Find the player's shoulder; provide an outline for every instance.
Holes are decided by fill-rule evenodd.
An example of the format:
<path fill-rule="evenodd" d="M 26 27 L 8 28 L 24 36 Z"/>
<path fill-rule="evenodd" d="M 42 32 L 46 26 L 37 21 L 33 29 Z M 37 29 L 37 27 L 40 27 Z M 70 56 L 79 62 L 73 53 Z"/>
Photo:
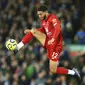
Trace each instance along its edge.
<path fill-rule="evenodd" d="M 54 17 L 56 18 L 58 17 L 54 14 L 50 14 L 50 17 Z"/>
<path fill-rule="evenodd" d="M 50 20 L 50 21 L 60 23 L 59 19 L 58 18 L 55 14 L 51 14 L 50 17 L 51 15 Z"/>
<path fill-rule="evenodd" d="M 54 14 L 50 14 L 50 20 L 54 19 L 58 19 L 56 15 Z"/>

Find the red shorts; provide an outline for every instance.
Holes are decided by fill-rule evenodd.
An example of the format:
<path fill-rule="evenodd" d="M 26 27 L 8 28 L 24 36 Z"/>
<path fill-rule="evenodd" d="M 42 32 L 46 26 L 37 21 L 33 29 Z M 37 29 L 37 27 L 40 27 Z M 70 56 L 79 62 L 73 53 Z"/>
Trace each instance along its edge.
<path fill-rule="evenodd" d="M 58 61 L 59 60 L 59 56 L 62 50 L 62 47 L 55 47 L 53 51 L 53 49 L 47 49 L 48 57 L 50 60 L 54 61 Z"/>
<path fill-rule="evenodd" d="M 55 43 L 54 41 L 52 45 L 48 45 L 48 40 L 46 40 L 44 46 L 47 50 L 48 58 L 53 61 L 58 61 L 59 60 L 59 56 L 62 50 L 63 46 L 61 45 L 56 45 L 56 41 Z"/>

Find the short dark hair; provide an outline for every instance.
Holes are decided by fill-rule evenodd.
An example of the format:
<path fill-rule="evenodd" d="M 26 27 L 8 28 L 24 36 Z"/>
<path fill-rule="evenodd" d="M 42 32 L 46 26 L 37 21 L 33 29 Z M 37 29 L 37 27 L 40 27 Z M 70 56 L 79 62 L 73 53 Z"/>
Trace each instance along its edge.
<path fill-rule="evenodd" d="M 38 7 L 37 10 L 38 11 L 44 11 L 42 12 L 47 11 L 48 11 L 48 7 L 46 5 L 42 5 Z"/>

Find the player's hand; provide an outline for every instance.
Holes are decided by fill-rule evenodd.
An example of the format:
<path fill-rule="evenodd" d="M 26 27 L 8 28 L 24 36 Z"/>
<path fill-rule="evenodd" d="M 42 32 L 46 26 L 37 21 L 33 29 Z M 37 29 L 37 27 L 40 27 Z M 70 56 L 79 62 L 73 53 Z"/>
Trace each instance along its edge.
<path fill-rule="evenodd" d="M 55 39 L 53 37 L 52 39 L 48 41 L 48 45 L 54 44 L 53 43 Z"/>
<path fill-rule="evenodd" d="M 24 31 L 25 35 L 26 34 L 30 32 L 32 30 L 27 29 L 25 30 Z"/>

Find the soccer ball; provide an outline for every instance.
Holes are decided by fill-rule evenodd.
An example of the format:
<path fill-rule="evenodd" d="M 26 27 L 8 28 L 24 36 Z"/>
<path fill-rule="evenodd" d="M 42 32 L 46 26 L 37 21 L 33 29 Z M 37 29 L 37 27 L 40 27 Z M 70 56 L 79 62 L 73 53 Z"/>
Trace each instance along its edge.
<path fill-rule="evenodd" d="M 6 41 L 6 48 L 9 50 L 15 50 L 17 46 L 17 44 L 16 40 L 12 39 L 10 39 Z"/>

